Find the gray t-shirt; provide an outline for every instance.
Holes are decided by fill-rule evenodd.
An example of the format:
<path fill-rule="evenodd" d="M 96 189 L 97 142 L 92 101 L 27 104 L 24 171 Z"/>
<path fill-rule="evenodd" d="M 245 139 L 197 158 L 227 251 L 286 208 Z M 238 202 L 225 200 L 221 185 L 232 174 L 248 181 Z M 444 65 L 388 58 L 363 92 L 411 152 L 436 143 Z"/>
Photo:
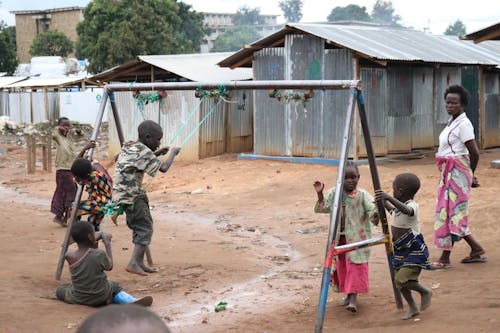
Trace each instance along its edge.
<path fill-rule="evenodd" d="M 65 301 L 69 303 L 83 304 L 91 306 L 97 306 L 111 302 L 113 297 L 111 284 L 108 280 L 104 271 L 112 269 L 112 263 L 106 253 L 100 249 L 90 249 L 81 259 L 70 266 L 71 278 L 72 282 L 66 291 Z"/>

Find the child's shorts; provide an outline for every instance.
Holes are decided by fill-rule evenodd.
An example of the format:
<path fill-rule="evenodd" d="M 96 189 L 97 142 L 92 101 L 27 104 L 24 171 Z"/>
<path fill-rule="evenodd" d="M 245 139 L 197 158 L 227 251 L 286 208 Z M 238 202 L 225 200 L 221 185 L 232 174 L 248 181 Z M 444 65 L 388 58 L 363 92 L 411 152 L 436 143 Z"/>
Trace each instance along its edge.
<path fill-rule="evenodd" d="M 395 282 L 398 289 L 401 289 L 403 285 L 407 282 L 412 281 L 418 281 L 419 276 L 422 269 L 421 267 L 401 267 L 400 269 L 396 270 L 395 275 Z"/>
<path fill-rule="evenodd" d="M 149 205 L 148 197 L 144 194 L 137 197 L 133 204 L 125 208 L 127 226 L 133 231 L 133 236 L 132 234 L 134 244 L 148 245 L 150 244 L 153 232 L 153 220 L 150 212 Z"/>

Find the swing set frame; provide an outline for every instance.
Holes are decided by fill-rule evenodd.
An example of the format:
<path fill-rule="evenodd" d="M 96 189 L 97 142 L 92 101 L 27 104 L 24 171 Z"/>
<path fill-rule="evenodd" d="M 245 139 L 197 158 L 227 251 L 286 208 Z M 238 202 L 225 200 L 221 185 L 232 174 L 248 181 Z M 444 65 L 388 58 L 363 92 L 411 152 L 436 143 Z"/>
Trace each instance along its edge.
<path fill-rule="evenodd" d="M 372 146 L 360 80 L 273 80 L 271 81 L 249 81 L 215 82 L 178 82 L 138 83 L 133 85 L 133 91 L 141 91 L 158 89 L 167 91 L 172 90 L 179 90 L 216 89 L 223 87 L 228 90 L 252 89 L 257 90 L 282 89 L 318 90 L 351 90 L 350 94 L 345 123 L 336 183 L 336 188 L 343 188 L 344 176 L 353 122 L 354 112 L 357 106 L 367 154 L 374 190 L 379 190 L 381 187 Z M 335 247 L 334 241 L 340 214 L 341 191 L 335 191 L 330 218 L 329 230 L 324 263 L 322 281 L 314 330 L 315 333 L 322 333 L 333 258 L 337 255 L 361 248 L 385 243 L 385 247 L 397 309 L 402 309 L 403 305 L 401 295 L 395 284 L 392 262 L 393 256 L 392 241 L 389 231 L 385 208 L 382 202 L 376 202 L 383 235 L 362 241 Z M 117 83 L 104 86 L 103 94 L 90 140 L 96 141 L 108 99 L 110 104 L 120 144 L 124 144 L 124 135 L 114 97 L 114 91 L 130 91 L 132 86 L 128 83 Z M 72 226 L 75 220 L 78 206 L 83 192 L 83 185 L 78 185 L 76 196 L 72 204 L 72 211 L 62 246 L 56 271 L 55 278 L 60 280 L 64 263 L 64 258 L 68 249 Z M 88 152 L 88 159 L 92 161 L 93 147 Z"/>

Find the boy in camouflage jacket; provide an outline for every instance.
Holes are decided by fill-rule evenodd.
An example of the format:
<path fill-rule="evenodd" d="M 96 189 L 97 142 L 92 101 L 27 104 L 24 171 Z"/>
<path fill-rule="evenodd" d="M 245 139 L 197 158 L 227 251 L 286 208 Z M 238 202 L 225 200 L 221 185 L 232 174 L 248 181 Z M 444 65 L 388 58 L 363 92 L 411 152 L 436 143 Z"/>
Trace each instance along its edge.
<path fill-rule="evenodd" d="M 113 195 L 113 202 L 122 208 L 126 215 L 127 226 L 134 232 L 132 236 L 134 247 L 132 257 L 126 269 L 128 272 L 144 276 L 158 270 L 146 266 L 144 262 L 144 254 L 151 241 L 153 230 L 153 222 L 146 193 L 142 186 L 144 174 L 154 177 L 158 170 L 164 173 L 169 169 L 175 157 L 181 149 L 173 147 L 168 158 L 163 164 L 158 157 L 165 154 L 170 150 L 167 146 L 158 150 L 163 134 L 162 127 L 153 121 L 147 120 L 138 125 L 138 132 L 139 140 L 134 142 L 128 142 L 124 144 L 117 160 L 114 178 Z"/>

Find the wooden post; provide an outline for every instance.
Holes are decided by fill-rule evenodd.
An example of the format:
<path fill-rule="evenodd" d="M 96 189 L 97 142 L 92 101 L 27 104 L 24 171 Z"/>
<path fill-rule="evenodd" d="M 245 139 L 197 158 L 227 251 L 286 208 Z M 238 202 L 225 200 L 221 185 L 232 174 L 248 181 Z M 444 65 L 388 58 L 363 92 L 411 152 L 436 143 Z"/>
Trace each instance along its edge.
<path fill-rule="evenodd" d="M 31 174 L 35 173 L 36 155 L 36 145 L 34 137 L 32 134 L 25 134 L 25 138 L 27 150 L 27 174 Z"/>
<path fill-rule="evenodd" d="M 381 188 L 380 182 L 376 165 L 369 129 L 362 92 L 357 89 L 357 96 L 359 115 L 367 153 L 370 170 L 374 191 L 380 190 Z M 383 232 L 387 236 L 387 241 L 385 244 L 387 257 L 394 294 L 397 308 L 402 310 L 403 306 L 401 294 L 395 283 L 392 261 L 394 255 L 392 246 L 392 242 L 390 234 L 384 205 L 380 200 L 376 202 L 379 214 L 379 217 Z"/>

